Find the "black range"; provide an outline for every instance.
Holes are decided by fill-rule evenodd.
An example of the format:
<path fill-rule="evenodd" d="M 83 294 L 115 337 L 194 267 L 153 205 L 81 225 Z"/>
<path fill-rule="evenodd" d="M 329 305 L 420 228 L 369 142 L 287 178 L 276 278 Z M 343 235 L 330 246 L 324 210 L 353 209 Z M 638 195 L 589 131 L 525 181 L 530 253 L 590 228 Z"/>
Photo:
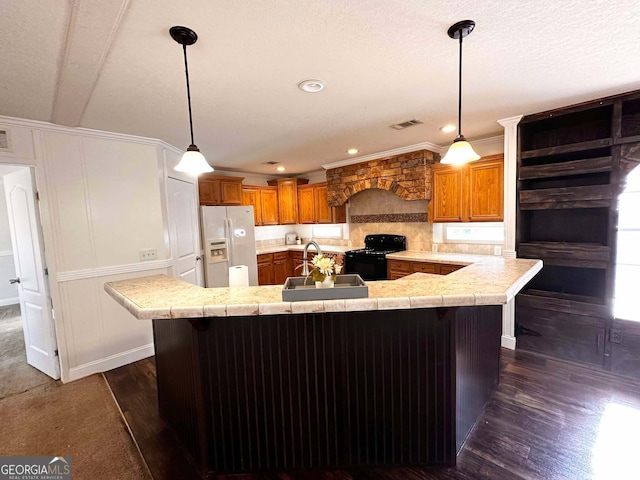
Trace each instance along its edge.
<path fill-rule="evenodd" d="M 406 250 L 406 237 L 402 235 L 384 234 L 373 234 L 365 236 L 365 248 L 345 252 L 345 273 L 357 273 L 365 280 L 383 280 L 387 279 L 387 262 L 386 255 L 388 254 Z"/>

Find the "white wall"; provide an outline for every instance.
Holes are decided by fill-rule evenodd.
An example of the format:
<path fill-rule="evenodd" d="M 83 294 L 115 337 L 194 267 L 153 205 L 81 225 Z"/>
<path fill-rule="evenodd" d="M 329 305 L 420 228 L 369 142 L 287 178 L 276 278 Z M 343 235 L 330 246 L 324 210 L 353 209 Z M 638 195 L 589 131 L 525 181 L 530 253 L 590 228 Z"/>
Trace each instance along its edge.
<path fill-rule="evenodd" d="M 169 254 L 164 193 L 162 142 L 123 135 L 54 126 L 50 124 L 0 117 L 0 125 L 11 132 L 13 152 L 0 152 L 0 162 L 35 166 L 48 268 L 63 382 L 73 380 L 97 372 L 114 368 L 153 354 L 151 322 L 137 320 L 104 292 L 104 282 L 156 273 L 169 273 L 172 262 Z M 157 261 L 139 262 L 139 249 L 157 249 Z"/>

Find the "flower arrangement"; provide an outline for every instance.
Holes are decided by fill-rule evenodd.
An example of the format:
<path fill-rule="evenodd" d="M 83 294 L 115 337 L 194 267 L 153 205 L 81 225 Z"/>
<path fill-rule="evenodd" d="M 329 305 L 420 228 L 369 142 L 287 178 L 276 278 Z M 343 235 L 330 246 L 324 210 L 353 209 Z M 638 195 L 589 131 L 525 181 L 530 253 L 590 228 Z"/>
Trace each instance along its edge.
<path fill-rule="evenodd" d="M 324 281 L 328 276 L 335 282 L 336 275 L 340 273 L 342 269 L 342 255 L 339 255 L 334 258 L 323 254 L 314 256 L 311 263 L 313 267 L 311 270 L 309 275 L 312 277 L 313 281 L 320 282 Z"/>

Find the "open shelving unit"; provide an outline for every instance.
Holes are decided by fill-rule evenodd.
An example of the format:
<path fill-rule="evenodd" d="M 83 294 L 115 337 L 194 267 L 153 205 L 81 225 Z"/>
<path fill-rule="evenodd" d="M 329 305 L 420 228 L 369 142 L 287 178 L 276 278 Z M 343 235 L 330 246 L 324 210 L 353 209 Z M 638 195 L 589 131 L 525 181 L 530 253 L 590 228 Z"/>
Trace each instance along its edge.
<path fill-rule="evenodd" d="M 620 192 L 621 152 L 631 144 L 640 143 L 640 91 L 524 117 L 519 126 L 517 244 L 518 256 L 524 258 L 541 258 L 544 263 L 543 269 L 516 298 L 516 332 L 518 348 L 541 352 L 595 367 L 608 369 L 611 362 L 611 330 L 613 323 L 613 288 L 616 250 L 617 198 Z"/>

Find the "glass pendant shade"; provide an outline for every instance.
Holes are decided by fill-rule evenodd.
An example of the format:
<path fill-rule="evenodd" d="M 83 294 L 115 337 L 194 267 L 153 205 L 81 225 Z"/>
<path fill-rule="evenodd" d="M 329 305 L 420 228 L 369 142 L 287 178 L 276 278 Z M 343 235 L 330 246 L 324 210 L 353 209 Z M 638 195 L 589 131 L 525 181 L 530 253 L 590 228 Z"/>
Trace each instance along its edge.
<path fill-rule="evenodd" d="M 455 139 L 453 143 L 449 148 L 445 156 L 441 159 L 440 163 L 444 164 L 461 165 L 481 158 L 473 149 L 469 142 L 464 137 L 460 137 Z"/>
<path fill-rule="evenodd" d="M 183 155 L 179 163 L 174 168 L 175 171 L 189 173 L 195 175 L 215 171 L 207 162 L 205 158 L 195 145 L 190 145 L 187 150 Z"/>

